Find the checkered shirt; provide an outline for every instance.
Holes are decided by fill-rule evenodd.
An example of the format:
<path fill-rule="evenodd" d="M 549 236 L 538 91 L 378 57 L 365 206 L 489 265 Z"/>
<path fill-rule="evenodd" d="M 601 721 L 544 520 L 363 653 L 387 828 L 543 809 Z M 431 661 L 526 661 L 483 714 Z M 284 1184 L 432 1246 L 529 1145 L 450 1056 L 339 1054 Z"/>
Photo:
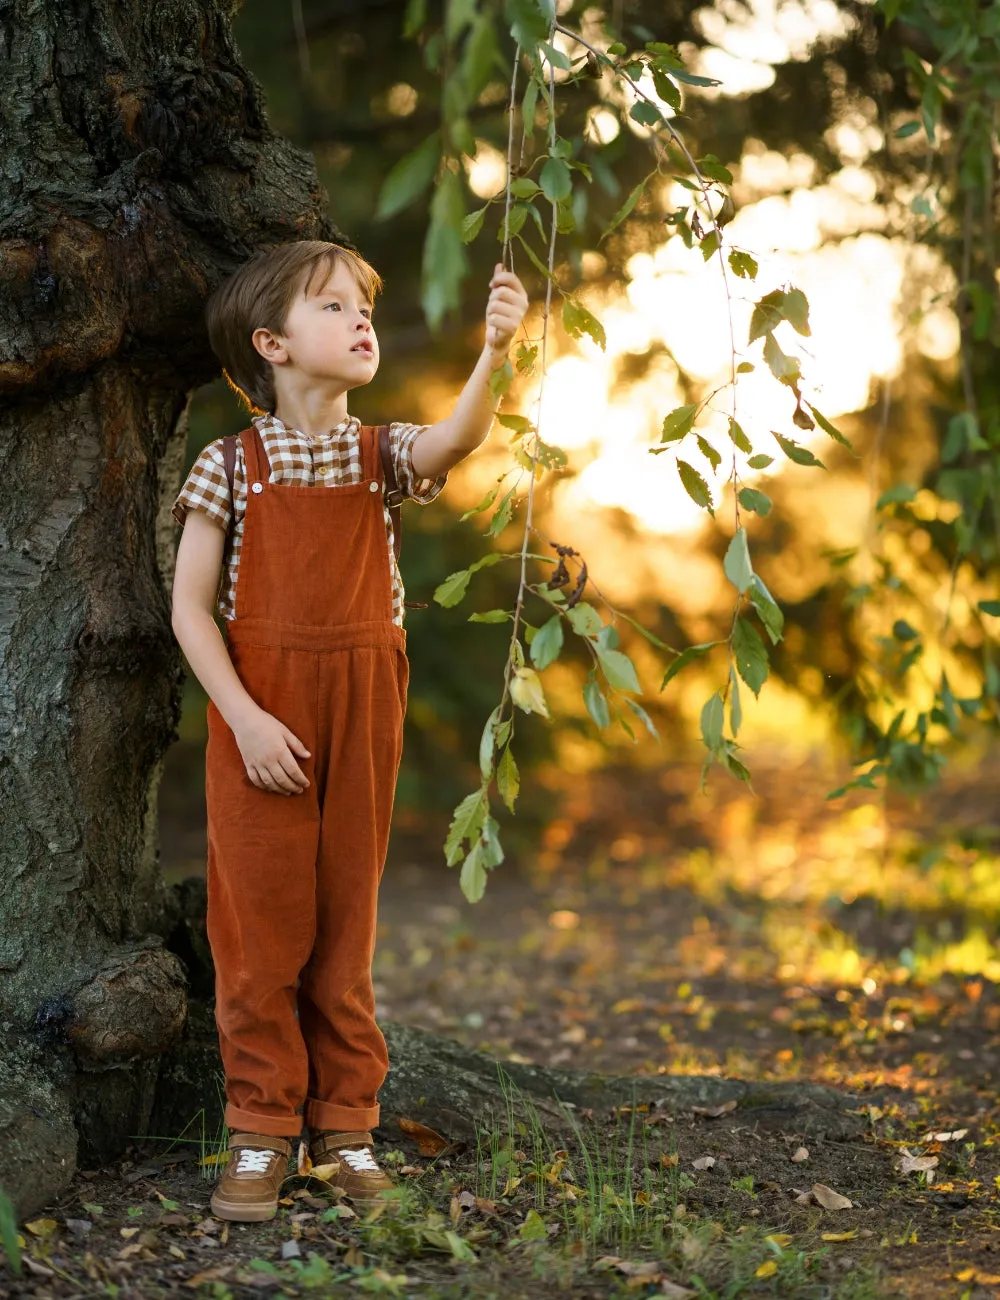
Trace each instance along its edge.
<path fill-rule="evenodd" d="M 285 424 L 272 414 L 254 418 L 271 466 L 270 484 L 303 486 L 345 486 L 363 481 L 360 439 L 360 421 L 350 416 L 325 435 L 309 436 Z M 231 497 L 225 471 L 222 439 L 210 443 L 198 456 L 173 507 L 173 516 L 182 526 L 189 510 L 199 510 L 228 532 L 235 506 L 235 523 L 228 543 L 217 601 L 218 614 L 225 620 L 235 619 L 235 597 L 246 510 L 247 489 L 242 442 L 237 442 L 233 493 Z M 389 429 L 390 449 L 400 488 L 405 496 L 423 505 L 433 500 L 446 484 L 446 474 L 434 480 L 415 479 L 412 466 L 412 448 L 425 426 L 394 422 Z M 404 618 L 404 590 L 393 547 L 393 528 L 389 509 L 384 511 L 392 590 L 393 622 L 401 626 Z"/>

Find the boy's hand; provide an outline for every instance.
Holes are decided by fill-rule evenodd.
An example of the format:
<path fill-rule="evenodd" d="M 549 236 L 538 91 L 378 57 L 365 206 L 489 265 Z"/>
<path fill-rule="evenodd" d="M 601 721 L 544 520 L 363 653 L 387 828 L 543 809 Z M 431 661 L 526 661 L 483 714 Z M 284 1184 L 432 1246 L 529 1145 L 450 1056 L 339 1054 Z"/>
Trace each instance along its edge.
<path fill-rule="evenodd" d="M 302 793 L 310 784 L 295 758 L 308 758 L 310 753 L 298 738 L 276 718 L 262 709 L 258 709 L 233 731 L 250 780 L 259 789 L 276 794 L 289 795 Z"/>
<path fill-rule="evenodd" d="M 491 291 L 486 310 L 486 348 L 497 366 L 505 360 L 515 333 L 527 310 L 528 297 L 519 279 L 513 272 L 504 270 L 502 264 L 497 264 L 490 285 Z"/>

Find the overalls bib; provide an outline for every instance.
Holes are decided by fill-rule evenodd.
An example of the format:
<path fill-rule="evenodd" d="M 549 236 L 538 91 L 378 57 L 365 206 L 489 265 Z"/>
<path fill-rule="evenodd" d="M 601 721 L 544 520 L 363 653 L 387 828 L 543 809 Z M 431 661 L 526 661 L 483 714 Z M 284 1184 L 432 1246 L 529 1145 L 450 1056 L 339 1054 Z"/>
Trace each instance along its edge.
<path fill-rule="evenodd" d="M 384 1038 L 376 1025 L 371 974 L 377 906 L 401 751 L 408 673 L 404 631 L 393 622 L 388 546 L 384 519 L 382 470 L 374 428 L 361 428 L 363 479 L 359 484 L 333 487 L 273 485 L 264 444 L 255 426 L 242 434 L 248 492 L 234 617 L 226 635 L 236 673 L 254 701 L 288 727 L 312 754 L 298 763 L 311 783 L 304 793 L 288 796 L 262 791 L 251 783 L 232 732 L 213 704 L 209 703 L 206 788 L 208 811 L 208 933 L 216 969 L 216 1014 L 227 1089 L 226 1122 L 230 1129 L 286 1137 L 299 1135 L 303 1119 L 314 1130 L 367 1131 L 379 1122 L 377 1094 L 389 1067 Z"/>

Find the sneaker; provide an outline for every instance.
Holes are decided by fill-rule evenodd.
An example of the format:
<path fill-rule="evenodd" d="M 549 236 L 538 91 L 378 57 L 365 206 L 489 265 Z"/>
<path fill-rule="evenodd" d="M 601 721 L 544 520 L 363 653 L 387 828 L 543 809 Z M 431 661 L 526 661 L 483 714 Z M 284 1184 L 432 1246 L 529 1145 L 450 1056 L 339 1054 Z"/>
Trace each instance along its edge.
<path fill-rule="evenodd" d="M 372 1199 L 393 1188 L 393 1182 L 381 1169 L 374 1157 L 374 1142 L 370 1132 L 350 1132 L 323 1131 L 312 1134 L 310 1142 L 310 1157 L 314 1167 L 333 1166 L 325 1180 L 331 1186 L 341 1188 L 346 1196 L 355 1199 Z"/>
<path fill-rule="evenodd" d="M 280 1189 L 286 1176 L 291 1147 L 290 1141 L 277 1137 L 243 1132 L 232 1135 L 229 1144 L 229 1160 L 211 1198 L 211 1212 L 220 1219 L 244 1222 L 259 1222 L 275 1217 Z"/>

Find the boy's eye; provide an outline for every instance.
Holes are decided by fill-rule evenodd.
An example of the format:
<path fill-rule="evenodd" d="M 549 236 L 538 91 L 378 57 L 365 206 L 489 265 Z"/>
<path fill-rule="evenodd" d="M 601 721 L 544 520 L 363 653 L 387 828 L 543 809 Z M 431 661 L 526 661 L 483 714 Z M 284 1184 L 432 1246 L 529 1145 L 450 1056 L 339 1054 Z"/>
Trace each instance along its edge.
<path fill-rule="evenodd" d="M 334 302 L 327 304 L 327 309 L 333 308 L 331 309 L 341 310 L 341 307 L 339 303 Z"/>

